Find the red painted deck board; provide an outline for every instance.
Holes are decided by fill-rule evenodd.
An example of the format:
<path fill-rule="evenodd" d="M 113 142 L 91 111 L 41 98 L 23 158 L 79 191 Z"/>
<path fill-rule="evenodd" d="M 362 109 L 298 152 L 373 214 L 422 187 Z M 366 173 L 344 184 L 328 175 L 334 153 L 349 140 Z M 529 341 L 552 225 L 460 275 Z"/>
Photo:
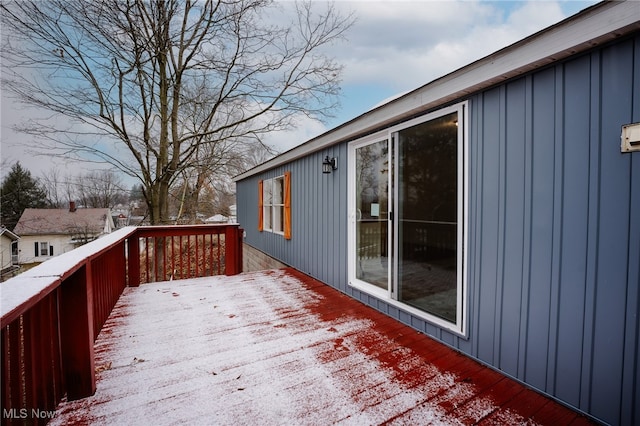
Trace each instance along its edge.
<path fill-rule="evenodd" d="M 233 277 L 217 277 L 149 284 L 126 290 L 96 341 L 97 393 L 83 400 L 62 403 L 52 424 L 218 424 L 304 425 L 437 424 L 589 424 L 588 419 L 540 394 L 319 282 L 291 269 L 244 274 Z"/>

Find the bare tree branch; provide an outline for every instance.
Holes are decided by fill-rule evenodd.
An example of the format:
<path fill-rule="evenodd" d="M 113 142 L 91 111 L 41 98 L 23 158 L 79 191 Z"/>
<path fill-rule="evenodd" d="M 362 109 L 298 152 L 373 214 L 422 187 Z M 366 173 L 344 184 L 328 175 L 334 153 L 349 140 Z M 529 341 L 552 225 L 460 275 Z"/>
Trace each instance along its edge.
<path fill-rule="evenodd" d="M 167 221 L 170 187 L 182 176 L 223 171 L 252 145 L 260 145 L 263 135 L 276 130 L 292 129 L 300 115 L 323 121 L 338 105 L 341 66 L 323 53 L 332 44 L 342 39 L 353 20 L 352 16 L 340 16 L 331 4 L 318 14 L 311 2 L 296 4 L 291 21 L 283 24 L 265 23 L 265 15 L 281 18 L 286 14 L 272 12 L 281 5 L 266 0 L 106 0 L 91 2 L 80 0 L 23 0 L 0 3 L 1 20 L 5 33 L 1 55 L 3 64 L 2 84 L 25 103 L 51 112 L 51 118 L 25 124 L 20 130 L 31 135 L 52 154 L 77 159 L 110 163 L 142 184 L 152 224 Z"/>

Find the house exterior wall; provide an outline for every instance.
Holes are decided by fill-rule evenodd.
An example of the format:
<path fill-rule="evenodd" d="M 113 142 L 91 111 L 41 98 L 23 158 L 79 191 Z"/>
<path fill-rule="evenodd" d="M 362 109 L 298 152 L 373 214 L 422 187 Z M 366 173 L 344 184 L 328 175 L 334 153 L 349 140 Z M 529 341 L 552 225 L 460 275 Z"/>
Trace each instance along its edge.
<path fill-rule="evenodd" d="M 640 33 L 461 99 L 469 101 L 469 172 L 467 232 L 468 336 L 462 338 L 347 285 L 347 143 L 342 143 L 293 161 L 288 165 L 237 181 L 238 220 L 246 232 L 246 243 L 547 394 L 608 424 L 638 424 L 640 420 L 640 153 L 620 153 L 621 125 L 640 121 Z M 292 239 L 287 241 L 279 235 L 257 231 L 258 180 L 280 175 L 286 170 L 292 171 Z M 324 155 L 339 157 L 339 170 L 324 176 L 320 169 Z"/>
<path fill-rule="evenodd" d="M 276 259 L 326 283 L 330 283 L 346 292 L 347 248 L 347 225 L 346 221 L 347 195 L 346 145 L 338 145 L 328 150 L 324 150 L 308 156 L 285 167 L 279 167 L 261 175 L 246 179 L 238 183 L 237 192 L 237 203 L 238 219 L 246 233 L 245 242 L 259 250 L 268 254 Z M 291 240 L 285 240 L 282 235 L 266 231 L 258 232 L 258 180 L 281 176 L 286 170 L 291 171 L 291 186 L 292 236 Z M 339 158 L 338 169 L 327 175 L 322 173 L 322 162 L 326 155 Z"/>
<path fill-rule="evenodd" d="M 18 244 L 18 260 L 19 264 L 39 263 L 66 252 L 73 250 L 76 246 L 72 244 L 70 236 L 66 235 L 46 235 L 28 236 L 22 236 Z M 35 256 L 34 243 L 36 242 L 47 242 L 49 246 L 53 246 L 53 252 L 54 256 Z"/>
<path fill-rule="evenodd" d="M 4 234 L 0 236 L 0 270 L 3 270 L 12 266 L 12 246 L 13 240 Z"/>
<path fill-rule="evenodd" d="M 621 125 L 640 121 L 640 35 L 473 96 L 471 110 L 470 266 L 470 342 L 451 341 L 471 355 L 567 403 L 611 424 L 637 424 L 640 419 L 639 331 L 638 327 L 640 266 L 640 153 L 624 154 L 620 152 Z"/>

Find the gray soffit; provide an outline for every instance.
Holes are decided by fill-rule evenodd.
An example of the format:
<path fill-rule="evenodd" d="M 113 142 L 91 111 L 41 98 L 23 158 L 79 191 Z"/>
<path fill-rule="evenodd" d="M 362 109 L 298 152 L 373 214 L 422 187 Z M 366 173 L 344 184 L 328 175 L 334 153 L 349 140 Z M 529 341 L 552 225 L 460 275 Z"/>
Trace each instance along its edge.
<path fill-rule="evenodd" d="M 628 0 L 623 2 L 611 1 L 601 2 L 539 32 L 442 77 L 370 111 L 235 177 L 236 182 L 344 141 L 352 140 L 424 112 L 464 98 L 476 92 L 588 50 L 640 29 L 640 2 Z"/>

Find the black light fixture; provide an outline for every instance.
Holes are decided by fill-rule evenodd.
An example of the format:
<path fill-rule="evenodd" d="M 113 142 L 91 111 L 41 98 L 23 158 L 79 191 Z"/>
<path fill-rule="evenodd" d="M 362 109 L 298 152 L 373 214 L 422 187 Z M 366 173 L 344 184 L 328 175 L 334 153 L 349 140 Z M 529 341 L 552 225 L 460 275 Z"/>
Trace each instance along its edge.
<path fill-rule="evenodd" d="M 322 164 L 322 170 L 324 174 L 328 174 L 332 172 L 332 170 L 337 170 L 338 166 L 337 165 L 337 159 L 338 158 L 334 157 L 330 159 L 329 156 L 326 156 Z"/>

